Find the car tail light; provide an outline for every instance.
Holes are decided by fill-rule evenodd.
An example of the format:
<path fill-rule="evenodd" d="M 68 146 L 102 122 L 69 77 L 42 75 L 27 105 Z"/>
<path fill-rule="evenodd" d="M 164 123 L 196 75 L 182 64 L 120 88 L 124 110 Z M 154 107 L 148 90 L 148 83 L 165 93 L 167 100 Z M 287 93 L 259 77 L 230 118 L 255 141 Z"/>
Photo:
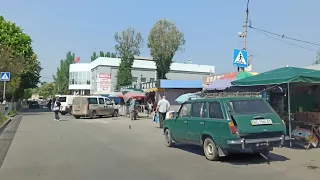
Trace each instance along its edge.
<path fill-rule="evenodd" d="M 235 126 L 233 122 L 229 122 L 229 126 L 232 133 L 232 134 L 236 134 L 236 130 L 237 131 Z"/>

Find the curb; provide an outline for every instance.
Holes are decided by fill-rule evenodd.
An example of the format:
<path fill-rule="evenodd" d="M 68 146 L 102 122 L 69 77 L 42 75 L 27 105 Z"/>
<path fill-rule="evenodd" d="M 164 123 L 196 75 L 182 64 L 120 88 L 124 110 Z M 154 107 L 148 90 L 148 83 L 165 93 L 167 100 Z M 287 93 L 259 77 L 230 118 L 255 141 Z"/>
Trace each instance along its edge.
<path fill-rule="evenodd" d="M 9 118 L 8 119 L 5 123 L 0 126 L 0 135 L 3 131 L 8 125 L 12 120 L 14 118 L 11 117 Z"/>

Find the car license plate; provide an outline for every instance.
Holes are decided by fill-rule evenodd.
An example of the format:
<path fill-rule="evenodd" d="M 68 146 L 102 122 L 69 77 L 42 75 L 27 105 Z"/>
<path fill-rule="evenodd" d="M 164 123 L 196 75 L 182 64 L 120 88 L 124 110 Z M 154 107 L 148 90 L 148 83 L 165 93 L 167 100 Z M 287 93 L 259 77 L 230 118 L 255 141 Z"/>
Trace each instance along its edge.
<path fill-rule="evenodd" d="M 258 120 L 251 120 L 251 124 L 254 125 L 268 125 L 273 123 L 271 119 L 260 119 Z"/>

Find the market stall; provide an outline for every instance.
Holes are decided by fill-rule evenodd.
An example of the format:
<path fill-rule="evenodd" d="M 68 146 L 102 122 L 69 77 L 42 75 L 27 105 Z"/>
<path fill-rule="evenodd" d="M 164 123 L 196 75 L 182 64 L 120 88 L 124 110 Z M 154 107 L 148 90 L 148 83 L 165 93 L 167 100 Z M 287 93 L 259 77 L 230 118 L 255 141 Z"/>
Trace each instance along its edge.
<path fill-rule="evenodd" d="M 277 69 L 271 71 L 265 72 L 258 75 L 238 80 L 231 82 L 233 86 L 264 86 L 268 89 L 278 86 L 284 89 L 287 103 L 287 121 L 289 128 L 288 128 L 290 140 L 290 146 L 292 146 L 292 141 L 291 143 L 292 135 L 292 120 L 291 101 L 291 97 L 292 93 L 290 93 L 292 86 L 298 87 L 299 86 L 306 86 L 311 87 L 315 85 L 320 85 L 320 71 L 301 68 L 291 67 L 285 67 Z"/>

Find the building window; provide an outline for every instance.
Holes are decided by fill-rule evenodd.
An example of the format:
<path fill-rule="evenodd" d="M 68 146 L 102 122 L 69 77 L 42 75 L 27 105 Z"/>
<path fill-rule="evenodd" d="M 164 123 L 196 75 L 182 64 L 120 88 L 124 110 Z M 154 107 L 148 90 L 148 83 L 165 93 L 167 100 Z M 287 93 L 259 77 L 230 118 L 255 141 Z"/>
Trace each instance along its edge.
<path fill-rule="evenodd" d="M 150 82 L 153 82 L 155 79 L 156 78 L 150 78 Z"/>
<path fill-rule="evenodd" d="M 141 83 L 146 82 L 146 78 L 142 77 L 141 78 L 141 82 L 143 82 Z"/>
<path fill-rule="evenodd" d="M 132 79 L 132 83 L 137 83 L 138 78 L 137 77 L 133 77 Z"/>
<path fill-rule="evenodd" d="M 75 84 L 86 85 L 90 85 L 91 79 L 91 72 L 83 71 L 79 72 L 70 72 L 69 75 L 69 84 Z"/>

